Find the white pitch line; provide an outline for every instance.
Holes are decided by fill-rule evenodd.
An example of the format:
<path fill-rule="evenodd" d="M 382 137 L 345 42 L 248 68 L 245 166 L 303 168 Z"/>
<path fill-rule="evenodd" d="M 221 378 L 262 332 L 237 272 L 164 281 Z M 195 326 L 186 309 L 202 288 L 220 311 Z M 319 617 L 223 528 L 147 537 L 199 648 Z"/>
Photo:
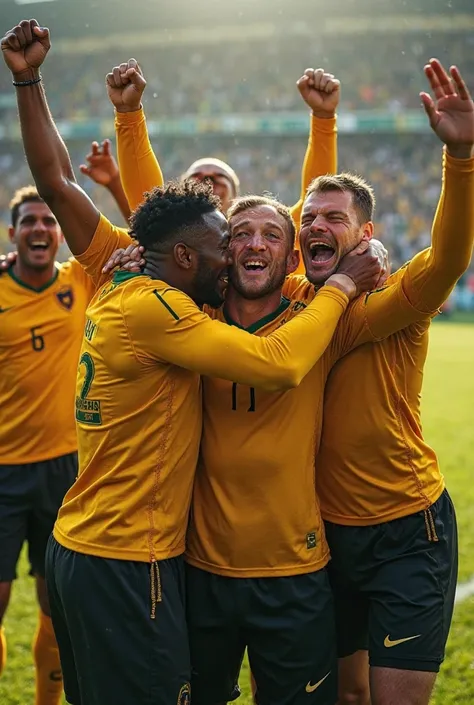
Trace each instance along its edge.
<path fill-rule="evenodd" d="M 457 585 L 456 593 L 455 598 L 455 604 L 459 604 L 474 594 L 474 576 L 468 581 Z"/>

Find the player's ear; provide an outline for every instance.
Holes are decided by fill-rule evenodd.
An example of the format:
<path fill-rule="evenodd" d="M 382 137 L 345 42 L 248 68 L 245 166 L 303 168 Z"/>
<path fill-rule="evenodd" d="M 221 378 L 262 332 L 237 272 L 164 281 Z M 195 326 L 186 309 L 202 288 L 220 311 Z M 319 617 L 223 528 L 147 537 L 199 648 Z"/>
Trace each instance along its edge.
<path fill-rule="evenodd" d="M 369 240 L 373 238 L 374 232 L 374 225 L 372 221 L 367 221 L 369 222 L 364 223 L 362 227 L 363 231 L 363 235 L 362 240 L 370 241 Z"/>
<path fill-rule="evenodd" d="M 299 266 L 300 260 L 300 253 L 297 249 L 293 249 L 288 256 L 286 262 L 286 274 L 287 276 L 295 272 Z"/>
<path fill-rule="evenodd" d="M 176 244 L 173 249 L 173 255 L 176 263 L 180 268 L 185 269 L 191 269 L 194 263 L 194 253 L 186 244 L 181 242 Z"/>
<path fill-rule="evenodd" d="M 15 236 L 15 229 L 13 226 L 9 226 L 8 231 L 8 236 L 10 241 L 13 242 L 14 242 Z"/>

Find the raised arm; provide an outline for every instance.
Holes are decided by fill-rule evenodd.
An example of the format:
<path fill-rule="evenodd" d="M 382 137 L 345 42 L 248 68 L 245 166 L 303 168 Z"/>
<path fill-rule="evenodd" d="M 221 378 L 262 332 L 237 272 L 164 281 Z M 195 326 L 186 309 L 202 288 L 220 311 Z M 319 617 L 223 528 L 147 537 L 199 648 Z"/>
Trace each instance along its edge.
<path fill-rule="evenodd" d="M 436 311 L 448 297 L 457 281 L 469 266 L 472 257 L 474 237 L 474 104 L 458 69 L 451 67 L 449 76 L 439 61 L 433 59 L 424 69 L 435 98 L 423 92 L 421 97 L 433 131 L 444 144 L 442 190 L 432 229 L 432 244 L 424 257 L 420 255 L 409 263 L 403 281 L 405 292 L 413 306 L 429 313 Z"/>
<path fill-rule="evenodd" d="M 141 102 L 142 97 L 146 84 L 143 74 L 135 59 L 131 59 L 127 62 L 115 67 L 106 77 L 108 95 L 115 109 L 115 124 L 118 160 L 122 184 L 131 210 L 135 209 L 143 200 L 144 193 L 151 190 L 155 187 L 163 185 L 163 175 L 149 139 L 145 117 Z"/>
<path fill-rule="evenodd" d="M 422 93 L 422 99 L 433 130 L 444 143 L 442 191 L 433 224 L 431 247 L 418 254 L 391 278 L 386 286 L 366 294 L 350 305 L 343 319 L 334 343 L 341 343 L 340 352 L 344 354 L 357 345 L 387 337 L 415 323 L 426 321 L 435 314 L 448 297 L 459 278 L 468 267 L 472 257 L 474 236 L 474 106 L 458 70 L 454 67 L 450 69 L 451 79 L 437 60 L 433 59 L 424 69 L 435 95 L 436 101 Z"/>
<path fill-rule="evenodd" d="M 45 28 L 40 28 L 36 20 L 25 20 L 8 32 L 1 42 L 2 53 L 6 64 L 12 73 L 13 81 L 16 86 L 17 100 L 24 148 L 28 163 L 39 193 L 55 214 L 73 254 L 81 254 L 87 249 L 91 242 L 99 221 L 99 212 L 92 202 L 76 182 L 67 149 L 59 134 L 48 107 L 39 70 L 50 48 L 49 30 Z"/>
<path fill-rule="evenodd" d="M 174 289 L 158 290 L 144 289 L 142 293 L 126 299 L 123 305 L 123 313 L 138 357 L 155 360 L 161 362 L 166 361 L 203 374 L 274 391 L 296 387 L 325 351 L 348 301 L 347 296 L 337 289 L 326 286 L 320 290 L 312 303 L 296 317 L 266 338 L 253 335 L 224 323 L 213 321 L 205 314 L 184 294 Z"/>
<path fill-rule="evenodd" d="M 291 214 L 295 222 L 297 232 L 299 232 L 302 208 L 308 186 L 316 177 L 329 173 L 337 173 L 337 142 L 336 111 L 340 97 L 340 83 L 332 74 L 324 72 L 321 68 L 316 70 L 306 69 L 303 76 L 298 80 L 297 85 L 303 99 L 311 110 L 309 139 L 302 170 L 301 189 L 300 199 L 291 209 Z M 304 274 L 304 265 L 301 258 L 296 274 Z M 295 248 L 299 249 L 299 238 L 297 237 Z"/>

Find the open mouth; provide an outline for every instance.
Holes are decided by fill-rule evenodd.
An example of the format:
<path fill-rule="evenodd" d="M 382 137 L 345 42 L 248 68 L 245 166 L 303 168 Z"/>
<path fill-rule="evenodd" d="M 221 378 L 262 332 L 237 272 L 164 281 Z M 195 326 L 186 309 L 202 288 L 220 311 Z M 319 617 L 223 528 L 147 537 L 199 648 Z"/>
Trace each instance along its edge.
<path fill-rule="evenodd" d="M 255 260 L 250 260 L 243 263 L 244 269 L 249 272 L 259 272 L 265 270 L 267 267 L 267 263 L 262 260 L 254 259 Z"/>
<path fill-rule="evenodd" d="M 49 242 L 40 240 L 31 240 L 28 245 L 30 250 L 37 251 L 46 251 L 49 247 Z"/>
<path fill-rule="evenodd" d="M 321 241 L 313 241 L 309 246 L 312 262 L 316 264 L 327 263 L 334 257 L 335 253 L 335 249 L 330 245 L 325 242 Z"/>

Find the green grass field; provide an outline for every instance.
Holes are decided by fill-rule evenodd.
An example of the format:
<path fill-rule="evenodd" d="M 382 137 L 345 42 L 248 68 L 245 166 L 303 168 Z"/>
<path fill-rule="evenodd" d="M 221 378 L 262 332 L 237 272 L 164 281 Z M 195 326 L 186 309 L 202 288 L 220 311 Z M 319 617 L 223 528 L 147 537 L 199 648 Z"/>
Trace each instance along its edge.
<path fill-rule="evenodd" d="M 435 323 L 432 329 L 430 355 L 426 371 L 423 404 L 424 427 L 426 436 L 438 452 L 442 468 L 457 508 L 460 538 L 460 581 L 466 581 L 474 575 L 474 527 L 472 508 L 474 504 L 474 483 L 472 477 L 472 460 L 474 456 L 474 326 L 451 323 Z M 0 705 L 28 705 L 34 702 L 31 644 L 37 617 L 33 582 L 26 576 L 27 570 L 24 560 L 20 568 L 21 578 L 17 581 L 5 625 L 8 642 L 8 663 L 0 683 Z M 474 701 L 474 596 L 457 605 L 445 662 L 432 701 L 433 705 L 472 705 Z M 245 695 L 240 700 L 242 705 L 250 705 L 247 665 L 240 681 Z"/>

